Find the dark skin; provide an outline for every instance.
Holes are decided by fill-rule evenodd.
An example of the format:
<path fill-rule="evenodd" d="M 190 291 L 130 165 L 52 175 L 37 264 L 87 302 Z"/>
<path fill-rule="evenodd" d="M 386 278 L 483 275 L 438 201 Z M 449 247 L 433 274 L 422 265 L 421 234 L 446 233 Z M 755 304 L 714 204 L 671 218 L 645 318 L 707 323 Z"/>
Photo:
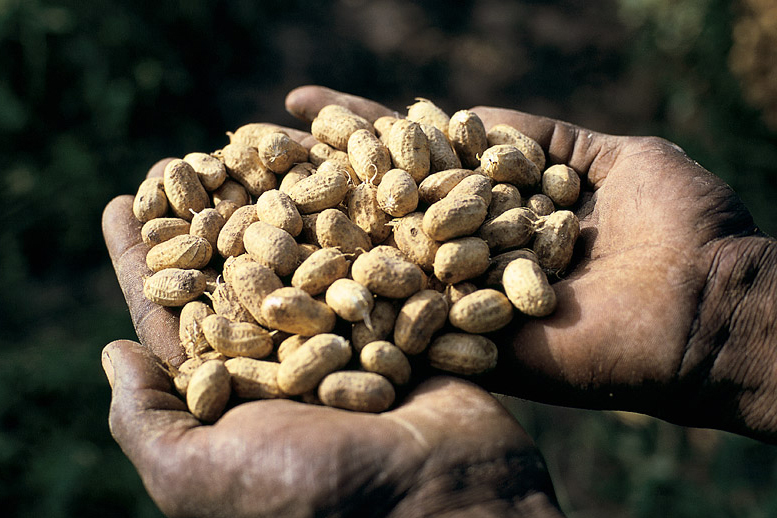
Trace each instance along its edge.
<path fill-rule="evenodd" d="M 746 209 L 730 189 L 673 145 L 659 139 L 606 136 L 561 122 L 503 109 L 476 107 L 486 126 L 507 122 L 537 140 L 552 163 L 571 164 L 594 192 L 576 207 L 582 230 L 571 273 L 555 284 L 559 305 L 552 317 L 517 321 L 498 336 L 499 368 L 483 381 L 488 390 L 565 405 L 638 411 L 686 425 L 716 427 L 774 442 L 777 429 L 774 413 L 774 319 L 769 316 L 775 260 L 774 241 L 758 233 Z M 413 389 L 395 409 L 375 416 L 286 401 L 257 401 L 236 406 L 211 427 L 196 421 L 173 391 L 159 360 L 176 363 L 182 359 L 174 313 L 144 301 L 141 291 L 145 252 L 131 208 L 131 196 L 113 199 L 105 210 L 102 230 L 142 345 L 120 340 L 105 347 L 102 361 L 113 388 L 110 422 L 112 433 L 138 470 L 152 497 L 168 516 L 367 516 L 561 516 L 540 456 L 518 423 L 481 387 L 450 377 L 434 377 Z M 371 120 L 394 111 L 368 100 L 317 87 L 302 87 L 287 97 L 287 109 L 307 122 L 326 104 L 344 104 Z M 148 174 L 161 174 L 162 162 Z"/>

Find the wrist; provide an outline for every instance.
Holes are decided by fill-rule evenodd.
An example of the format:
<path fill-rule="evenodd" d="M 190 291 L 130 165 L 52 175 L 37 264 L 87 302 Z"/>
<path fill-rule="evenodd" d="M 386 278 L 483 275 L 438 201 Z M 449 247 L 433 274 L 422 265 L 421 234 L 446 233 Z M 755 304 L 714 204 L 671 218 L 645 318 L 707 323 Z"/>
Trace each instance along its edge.
<path fill-rule="evenodd" d="M 687 424 L 719 428 L 771 442 L 777 441 L 777 314 L 775 303 L 777 295 L 777 241 L 762 235 L 742 238 L 728 238 L 710 245 L 712 257 L 710 270 L 691 329 L 687 346 L 678 373 L 678 381 L 686 394 L 684 417 L 674 421 L 689 420 Z"/>

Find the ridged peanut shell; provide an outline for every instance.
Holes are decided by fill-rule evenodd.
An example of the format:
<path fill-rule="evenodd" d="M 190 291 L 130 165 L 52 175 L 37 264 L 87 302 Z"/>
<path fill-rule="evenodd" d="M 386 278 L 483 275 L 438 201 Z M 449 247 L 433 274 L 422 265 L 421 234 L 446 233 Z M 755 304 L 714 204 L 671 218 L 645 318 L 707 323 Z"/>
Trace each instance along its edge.
<path fill-rule="evenodd" d="M 478 375 L 493 369 L 496 365 L 498 357 L 498 350 L 495 344 L 487 338 L 480 335 L 459 333 L 448 333 L 437 337 L 428 348 L 427 355 L 430 365 L 435 368 L 462 375 Z"/>
<path fill-rule="evenodd" d="M 422 290 L 406 300 L 399 312 L 394 326 L 394 344 L 407 354 L 412 355 L 421 353 L 428 345 L 433 334 L 444 326 L 447 320 L 448 306 L 442 294 L 432 290 Z"/>
<path fill-rule="evenodd" d="M 429 142 L 419 124 L 405 119 L 400 119 L 392 126 L 387 144 L 394 167 L 407 171 L 418 184 L 430 173 L 430 159 Z"/>
<path fill-rule="evenodd" d="M 272 399 L 289 397 L 279 388 L 277 381 L 277 372 L 280 366 L 278 362 L 260 360 L 244 357 L 237 357 L 227 360 L 224 364 L 231 376 L 232 391 L 236 396 L 246 399 Z"/>
<path fill-rule="evenodd" d="M 415 181 L 410 174 L 401 169 L 391 169 L 384 176 L 376 191 L 376 200 L 379 208 L 388 215 L 396 217 L 401 217 L 413 211 L 417 208 L 419 197 L 418 188 Z"/>
<path fill-rule="evenodd" d="M 216 421 L 222 414 L 230 397 L 231 389 L 230 374 L 222 361 L 216 360 L 210 360 L 199 366 L 192 374 L 186 392 L 187 407 L 194 416 L 201 421 L 208 423 Z"/>
<path fill-rule="evenodd" d="M 503 273 L 502 283 L 506 294 L 511 303 L 520 311 L 528 316 L 541 317 L 551 314 L 555 309 L 557 301 L 554 289 L 549 283 L 545 274 L 537 263 L 529 259 L 518 258 L 508 264 Z"/>
<path fill-rule="evenodd" d="M 362 129 L 354 132 L 349 138 L 347 145 L 347 152 L 349 161 L 359 179 L 363 182 L 369 182 L 378 185 L 386 172 L 392 168 L 391 156 L 388 149 L 371 130 Z"/>
<path fill-rule="evenodd" d="M 449 196 L 431 205 L 423 215 L 423 230 L 431 238 L 438 241 L 446 241 L 457 237 L 470 235 L 478 229 L 487 216 L 488 206 L 482 197 L 475 195 L 464 195 L 453 197 Z"/>
<path fill-rule="evenodd" d="M 177 236 L 190 233 L 190 222 L 181 218 L 166 217 L 164 218 L 155 218 L 145 223 L 141 228 L 141 237 L 143 241 L 147 246 L 151 247 Z"/>
<path fill-rule="evenodd" d="M 449 312 L 449 319 L 452 325 L 466 332 L 475 334 L 488 333 L 500 329 L 505 326 L 513 319 L 513 307 L 508 298 L 502 293 L 493 289 L 481 289 L 463 297 L 453 304 Z"/>
<path fill-rule="evenodd" d="M 206 291 L 206 277 L 201 271 L 194 269 L 187 269 L 169 268 L 160 271 L 145 279 L 143 285 L 144 296 L 151 302 L 164 306 L 179 307 L 199 297 Z"/>
<path fill-rule="evenodd" d="M 210 206 L 210 198 L 201 183 L 194 169 L 186 162 L 178 158 L 169 162 L 165 167 L 163 177 L 165 195 L 173 212 L 178 217 L 190 221 L 195 213 Z"/>
<path fill-rule="evenodd" d="M 442 283 L 453 284 L 466 280 L 475 278 L 484 273 L 489 265 L 490 250 L 487 243 L 482 239 L 475 237 L 463 237 L 443 243 L 439 248 L 435 256 L 434 265 L 434 274 Z"/>
<path fill-rule="evenodd" d="M 518 148 L 523 154 L 527 158 L 537 165 L 536 166 L 541 172 L 545 167 L 546 162 L 543 150 L 537 142 L 513 127 L 506 124 L 496 124 L 488 130 L 487 135 L 488 145 L 491 146 L 503 144 L 509 144 Z"/>
<path fill-rule="evenodd" d="M 174 237 L 151 248 L 146 255 L 146 265 L 155 272 L 168 268 L 193 269 L 202 269 L 208 264 L 212 255 L 212 249 L 208 241 L 201 237 L 186 234 Z"/>
<path fill-rule="evenodd" d="M 374 372 L 383 376 L 390 380 L 394 385 L 403 385 L 409 381 L 411 372 L 411 366 L 405 354 L 397 347 L 388 341 L 380 340 L 366 344 L 360 351 L 360 363 L 363 369 L 370 372 Z"/>
<path fill-rule="evenodd" d="M 336 319 L 335 313 L 324 303 L 316 300 L 303 290 L 293 287 L 285 287 L 274 291 L 265 297 L 262 303 L 261 313 L 264 321 L 272 328 L 281 330 L 290 333 L 311 336 L 332 331 L 335 325 Z"/>
<path fill-rule="evenodd" d="M 286 231 L 261 221 L 257 221 L 251 224 L 246 230 L 243 237 L 245 249 L 255 261 L 275 271 L 277 275 L 282 277 L 291 274 L 296 268 L 298 264 L 298 246 L 293 237 Z"/>
<path fill-rule="evenodd" d="M 223 162 L 214 156 L 205 153 L 197 152 L 193 152 L 184 156 L 183 160 L 190 164 L 196 173 L 206 191 L 211 192 L 220 187 L 227 178 L 227 173 Z"/>
<path fill-rule="evenodd" d="M 278 370 L 277 379 L 279 387 L 286 393 L 292 395 L 299 395 L 314 389 L 326 375 L 345 366 L 352 356 L 352 350 L 347 340 L 335 334 L 323 333 L 312 337 L 284 359 Z"/>
<path fill-rule="evenodd" d="M 318 388 L 318 396 L 322 403 L 328 406 L 362 412 L 378 413 L 387 410 L 393 403 L 396 396 L 393 386 L 386 378 L 376 373 L 356 371 L 339 371 L 328 374 L 321 382 Z"/>
<path fill-rule="evenodd" d="M 392 227 L 388 224 L 392 217 L 382 210 L 378 202 L 378 187 L 368 182 L 366 182 L 358 185 L 355 189 L 351 190 L 348 199 L 348 215 L 351 220 L 368 234 L 373 244 L 378 244 L 384 241 L 392 231 Z"/>
<path fill-rule="evenodd" d="M 461 110 L 456 112 L 451 116 L 448 129 L 448 137 L 452 144 L 463 166 L 471 169 L 476 167 L 481 164 L 479 158 L 488 147 L 486 130 L 481 119 L 474 112 L 467 110 Z"/>
<path fill-rule="evenodd" d="M 265 192 L 260 196 L 256 203 L 256 209 L 259 220 L 288 232 L 292 236 L 297 236 L 301 232 L 303 224 L 301 216 L 294 201 L 286 194 L 278 190 L 274 189 Z"/>
<path fill-rule="evenodd" d="M 481 169 L 486 175 L 496 182 L 503 182 L 512 184 L 519 188 L 532 188 L 540 182 L 541 176 L 540 171 L 534 163 L 525 157 L 517 147 L 510 145 L 497 145 L 488 148 L 482 154 L 480 160 Z"/>
<path fill-rule="evenodd" d="M 164 216 L 168 209 L 168 201 L 164 191 L 164 182 L 163 178 L 153 177 L 142 181 L 134 198 L 133 203 L 133 213 L 138 221 L 145 223 L 156 218 Z"/>
<path fill-rule="evenodd" d="M 269 355 L 273 348 L 272 338 L 266 330 L 255 324 L 247 322 L 232 322 L 228 319 L 219 315 L 211 315 L 202 320 L 203 332 L 208 342 L 214 350 L 228 357 L 244 357 L 260 359 Z"/>
<path fill-rule="evenodd" d="M 367 288 L 371 292 L 377 295 L 390 298 L 406 298 L 421 290 L 424 282 L 423 274 L 419 266 L 409 261 L 389 256 L 379 253 L 370 252 L 361 255 L 354 261 L 351 271 L 353 279 Z"/>

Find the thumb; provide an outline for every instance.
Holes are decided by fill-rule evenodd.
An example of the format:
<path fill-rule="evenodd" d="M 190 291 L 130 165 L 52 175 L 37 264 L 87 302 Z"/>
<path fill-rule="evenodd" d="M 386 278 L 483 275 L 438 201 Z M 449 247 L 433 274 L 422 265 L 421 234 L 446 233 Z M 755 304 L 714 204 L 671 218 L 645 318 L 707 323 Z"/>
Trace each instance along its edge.
<path fill-rule="evenodd" d="M 102 351 L 102 364 L 112 388 L 112 396 L 109 420 L 111 432 L 117 442 L 142 475 L 148 469 L 153 470 L 161 451 L 170 449 L 186 430 L 199 426 L 199 422 L 187 410 L 185 403 L 172 393 L 170 377 L 158 359 L 147 349 L 135 342 L 120 339 L 109 344 Z"/>

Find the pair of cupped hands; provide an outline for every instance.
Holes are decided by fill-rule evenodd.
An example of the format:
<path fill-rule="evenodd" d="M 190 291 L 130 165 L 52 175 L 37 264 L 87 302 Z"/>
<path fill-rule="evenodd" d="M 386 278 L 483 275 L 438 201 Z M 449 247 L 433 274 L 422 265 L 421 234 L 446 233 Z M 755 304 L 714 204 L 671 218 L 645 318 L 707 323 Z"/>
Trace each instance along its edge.
<path fill-rule="evenodd" d="M 119 340 L 104 347 L 102 362 L 113 391 L 110 413 L 111 432 L 136 468 L 154 501 L 168 516 L 561 516 L 542 457 L 524 430 L 488 391 L 549 403 L 596 409 L 620 409 L 644 413 L 682 425 L 718 428 L 772 442 L 777 438 L 777 416 L 775 240 L 759 232 L 739 198 L 724 182 L 700 166 L 674 144 L 658 138 L 611 136 L 566 123 L 507 109 L 480 106 L 472 109 L 488 127 L 505 122 L 541 143 L 550 164 L 565 163 L 577 170 L 589 192 L 574 208 L 582 224 L 572 271 L 555 285 L 559 307 L 550 317 L 531 320 L 517 319 L 497 337 L 500 354 L 497 369 L 475 384 L 448 376 L 433 377 L 415 386 L 396 408 L 381 414 L 365 414 L 283 400 L 254 401 L 237 406 L 209 427 L 196 420 L 173 390 L 161 362 L 180 358 L 175 314 L 146 301 L 141 293 L 146 251 L 132 209 L 132 196 L 121 196 L 108 203 L 103 216 L 104 237 L 141 343 Z M 294 89 L 285 100 L 288 112 L 309 123 L 324 105 L 341 104 L 370 120 L 396 112 L 375 102 L 315 85 Z M 312 146 L 311 136 L 291 129 L 290 135 Z M 148 175 L 160 175 L 165 161 L 153 166 Z"/>

